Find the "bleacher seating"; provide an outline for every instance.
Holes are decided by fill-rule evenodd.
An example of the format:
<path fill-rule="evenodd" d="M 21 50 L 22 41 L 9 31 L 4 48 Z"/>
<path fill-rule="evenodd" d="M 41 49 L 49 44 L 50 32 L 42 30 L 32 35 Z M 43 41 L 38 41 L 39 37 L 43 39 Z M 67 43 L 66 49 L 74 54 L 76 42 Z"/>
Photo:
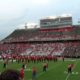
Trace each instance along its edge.
<path fill-rule="evenodd" d="M 0 45 L 0 54 L 7 54 L 8 55 L 9 54 L 10 55 L 14 54 L 17 55 L 25 53 L 23 54 L 27 55 L 31 55 L 29 56 L 33 55 L 40 56 L 38 55 L 47 56 L 56 56 L 54 55 L 59 56 L 71 57 L 80 56 L 80 50 L 79 52 L 80 46 L 80 42 L 58 42 L 52 43 L 54 42 L 50 42 L 48 43 L 18 43 L 8 44 L 4 44 Z"/>
<path fill-rule="evenodd" d="M 48 56 L 56 56 L 54 55 L 59 56 L 74 57 L 80 56 L 80 50 L 79 52 L 80 46 L 80 42 L 77 40 L 80 40 L 80 30 L 79 32 L 80 27 L 79 26 L 77 27 L 78 26 L 75 27 L 71 26 L 73 27 L 69 27 L 54 29 L 29 29 L 25 30 L 25 29 L 16 30 L 11 34 L 9 36 L 2 40 L 3 43 L 6 43 L 4 44 L 0 44 L 0 54 L 7 54 L 11 55 L 13 54 L 17 55 L 25 53 L 23 54 L 27 55 L 34 55 L 39 56 L 37 55 Z"/>
<path fill-rule="evenodd" d="M 72 40 L 79 39 L 80 37 L 80 30 L 79 32 L 80 27 L 72 27 L 74 26 L 70 27 L 66 28 L 68 27 L 64 28 L 56 29 L 30 29 L 24 30 L 26 29 L 15 30 L 14 32 L 4 39 L 3 38 L 3 42 L 19 42 L 24 41 L 22 42 L 27 41 L 44 41 L 48 40 L 46 41 L 55 40 Z"/>

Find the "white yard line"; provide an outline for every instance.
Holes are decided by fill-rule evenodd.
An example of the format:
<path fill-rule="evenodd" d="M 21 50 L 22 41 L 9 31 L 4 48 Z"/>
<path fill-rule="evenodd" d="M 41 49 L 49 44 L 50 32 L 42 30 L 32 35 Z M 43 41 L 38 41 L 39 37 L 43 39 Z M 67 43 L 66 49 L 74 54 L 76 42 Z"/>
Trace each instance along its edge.
<path fill-rule="evenodd" d="M 69 73 L 66 78 L 66 80 L 68 80 L 68 79 L 70 75 Z"/>

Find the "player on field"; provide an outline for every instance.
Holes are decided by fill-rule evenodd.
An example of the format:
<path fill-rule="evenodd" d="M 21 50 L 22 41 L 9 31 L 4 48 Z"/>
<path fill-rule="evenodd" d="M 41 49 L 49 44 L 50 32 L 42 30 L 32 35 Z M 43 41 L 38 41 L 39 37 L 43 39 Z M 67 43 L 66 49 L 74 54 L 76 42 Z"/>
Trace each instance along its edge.
<path fill-rule="evenodd" d="M 72 73 L 72 69 L 74 64 L 73 63 L 69 65 L 68 66 L 68 73 Z"/>
<path fill-rule="evenodd" d="M 3 68 L 6 68 L 7 63 L 5 59 L 4 63 Z"/>
<path fill-rule="evenodd" d="M 45 71 L 46 72 L 47 67 L 48 69 L 48 65 L 49 64 L 45 63 L 43 65 L 43 73 Z"/>
<path fill-rule="evenodd" d="M 33 68 L 32 79 L 32 80 L 36 80 L 36 68 Z"/>
<path fill-rule="evenodd" d="M 62 57 L 63 63 L 64 61 L 64 57 Z"/>
<path fill-rule="evenodd" d="M 25 69 L 26 67 L 26 63 L 23 62 L 22 64 L 22 68 Z"/>
<path fill-rule="evenodd" d="M 21 72 L 21 74 L 22 80 L 24 79 L 24 69 L 22 67 Z"/>

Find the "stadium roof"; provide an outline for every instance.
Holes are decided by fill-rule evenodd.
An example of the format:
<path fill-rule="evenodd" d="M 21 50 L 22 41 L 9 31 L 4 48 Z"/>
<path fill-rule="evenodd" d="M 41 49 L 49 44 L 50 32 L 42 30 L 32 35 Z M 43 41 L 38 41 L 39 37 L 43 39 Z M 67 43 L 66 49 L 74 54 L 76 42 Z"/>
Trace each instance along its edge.
<path fill-rule="evenodd" d="M 72 17 L 72 15 L 70 14 L 64 14 L 60 16 L 50 16 L 39 19 L 41 20 L 48 19 L 52 19 L 61 18 L 68 17 Z"/>

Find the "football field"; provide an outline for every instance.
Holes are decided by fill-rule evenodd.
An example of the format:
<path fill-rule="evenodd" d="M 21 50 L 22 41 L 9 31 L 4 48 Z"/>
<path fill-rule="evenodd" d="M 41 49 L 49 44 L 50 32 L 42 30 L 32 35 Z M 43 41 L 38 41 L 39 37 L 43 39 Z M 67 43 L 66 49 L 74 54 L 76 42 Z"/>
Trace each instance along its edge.
<path fill-rule="evenodd" d="M 44 62 L 35 63 L 29 62 L 31 63 L 27 63 L 26 69 L 24 71 L 24 80 L 32 80 L 32 70 L 35 66 L 37 74 L 36 76 L 37 80 L 80 80 L 80 59 L 65 59 L 63 63 L 62 59 L 59 59 L 58 61 L 54 63 L 54 61 L 50 61 L 49 64 L 46 60 L 46 63 L 48 63 L 48 67 L 46 72 L 43 72 L 43 66 Z M 21 62 L 18 64 L 17 62 L 13 62 L 13 63 L 9 61 L 7 65 L 7 68 L 21 70 L 22 66 L 22 62 Z M 72 73 L 68 73 L 67 70 L 69 64 L 71 64 L 74 63 L 73 70 L 72 68 Z M 0 61 L 0 72 L 3 72 L 4 71 L 3 66 L 3 61 Z"/>

